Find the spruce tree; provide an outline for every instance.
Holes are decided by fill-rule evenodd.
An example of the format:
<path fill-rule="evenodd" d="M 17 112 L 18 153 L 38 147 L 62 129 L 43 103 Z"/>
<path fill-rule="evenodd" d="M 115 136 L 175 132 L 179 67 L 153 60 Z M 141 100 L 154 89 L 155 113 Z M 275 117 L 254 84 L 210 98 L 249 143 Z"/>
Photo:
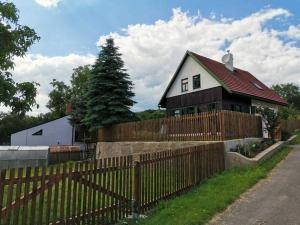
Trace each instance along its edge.
<path fill-rule="evenodd" d="M 88 83 L 88 90 L 86 94 L 87 104 L 87 112 L 83 122 L 90 128 L 90 131 L 94 131 L 101 127 L 106 127 L 115 124 L 130 121 L 135 118 L 135 114 L 129 110 L 135 102 L 131 99 L 135 96 L 132 90 L 133 85 L 129 78 L 129 74 L 127 74 L 121 55 L 118 51 L 118 47 L 115 46 L 113 38 L 108 38 L 105 45 L 101 46 L 101 50 L 95 63 L 93 66 Z"/>

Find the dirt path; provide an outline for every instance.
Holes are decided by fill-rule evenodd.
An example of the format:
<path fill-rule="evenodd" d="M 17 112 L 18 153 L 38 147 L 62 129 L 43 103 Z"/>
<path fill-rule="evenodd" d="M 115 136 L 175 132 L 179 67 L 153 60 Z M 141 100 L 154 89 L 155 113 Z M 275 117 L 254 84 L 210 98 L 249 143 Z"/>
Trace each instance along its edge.
<path fill-rule="evenodd" d="M 287 157 L 284 161 L 279 164 L 271 173 L 268 178 L 260 182 L 246 193 L 242 195 L 240 199 L 235 202 L 222 213 L 214 217 L 208 224 L 213 225 L 300 225 L 300 145 L 297 145 Z"/>

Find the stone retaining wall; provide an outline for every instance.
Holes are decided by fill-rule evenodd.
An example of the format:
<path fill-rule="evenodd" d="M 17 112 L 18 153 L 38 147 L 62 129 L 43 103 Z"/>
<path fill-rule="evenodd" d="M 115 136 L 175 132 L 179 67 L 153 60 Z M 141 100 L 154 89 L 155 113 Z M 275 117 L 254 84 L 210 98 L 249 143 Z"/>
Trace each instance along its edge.
<path fill-rule="evenodd" d="M 112 157 L 131 155 L 136 155 L 144 153 L 148 153 L 159 152 L 169 150 L 173 150 L 181 148 L 196 146 L 205 144 L 209 143 L 220 142 L 218 141 L 171 141 L 167 142 L 98 142 L 96 150 L 96 159 Z M 232 140 L 224 141 L 225 149 L 226 153 L 230 151 L 230 148 L 234 148 L 236 145 L 240 144 L 244 145 L 244 144 L 257 142 L 261 141 L 261 138 L 247 138 L 243 139 L 236 139 Z"/>

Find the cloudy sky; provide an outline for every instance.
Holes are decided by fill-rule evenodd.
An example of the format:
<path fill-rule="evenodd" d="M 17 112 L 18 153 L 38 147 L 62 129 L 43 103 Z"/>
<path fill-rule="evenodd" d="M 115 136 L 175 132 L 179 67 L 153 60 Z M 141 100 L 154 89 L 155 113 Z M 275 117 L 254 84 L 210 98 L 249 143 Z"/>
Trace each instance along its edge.
<path fill-rule="evenodd" d="M 132 110 L 137 111 L 152 108 L 157 108 L 158 101 L 186 50 L 190 50 L 200 54 L 220 61 L 226 49 L 230 49 L 234 56 L 234 66 L 248 70 L 268 85 L 279 83 L 294 82 L 300 85 L 300 1 L 271 1 L 255 0 L 249 1 L 231 0 L 223 1 L 215 0 L 205 1 L 197 0 L 193 1 L 177 0 L 170 1 L 138 0 L 13 0 L 20 11 L 20 19 L 21 23 L 32 26 L 41 37 L 41 41 L 33 46 L 26 57 L 15 60 L 16 66 L 13 74 L 16 81 L 35 81 L 40 83 L 38 101 L 41 107 L 33 112 L 35 114 L 47 111 L 46 105 L 50 88 L 49 82 L 54 78 L 68 83 L 73 69 L 78 66 L 93 63 L 101 45 L 108 36 L 113 36 L 123 55 L 124 60 L 135 86 L 136 99 L 137 103 Z"/>

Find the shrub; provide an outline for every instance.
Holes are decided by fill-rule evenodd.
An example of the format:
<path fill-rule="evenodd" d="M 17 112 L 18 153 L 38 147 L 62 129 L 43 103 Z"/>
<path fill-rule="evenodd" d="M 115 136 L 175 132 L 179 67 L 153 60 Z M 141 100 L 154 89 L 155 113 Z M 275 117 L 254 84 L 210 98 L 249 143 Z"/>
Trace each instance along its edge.
<path fill-rule="evenodd" d="M 271 139 L 264 139 L 263 141 L 256 143 L 250 143 L 243 145 L 239 144 L 235 147 L 237 148 L 231 148 L 230 151 L 232 152 L 236 152 L 247 157 L 251 158 L 253 157 L 262 151 L 266 149 L 273 144 L 274 144 L 275 141 Z"/>
<path fill-rule="evenodd" d="M 270 135 L 272 140 L 276 139 L 275 138 L 275 131 L 278 126 L 280 123 L 278 114 L 273 110 L 269 108 L 265 108 L 261 107 L 263 108 L 258 108 L 257 111 L 260 115 L 261 114 L 263 122 L 265 123 L 265 129 Z"/>
<path fill-rule="evenodd" d="M 292 132 L 288 131 L 290 130 L 282 129 L 281 133 L 282 139 L 282 141 L 284 141 L 288 140 L 289 136 L 290 138 L 292 134 Z"/>

